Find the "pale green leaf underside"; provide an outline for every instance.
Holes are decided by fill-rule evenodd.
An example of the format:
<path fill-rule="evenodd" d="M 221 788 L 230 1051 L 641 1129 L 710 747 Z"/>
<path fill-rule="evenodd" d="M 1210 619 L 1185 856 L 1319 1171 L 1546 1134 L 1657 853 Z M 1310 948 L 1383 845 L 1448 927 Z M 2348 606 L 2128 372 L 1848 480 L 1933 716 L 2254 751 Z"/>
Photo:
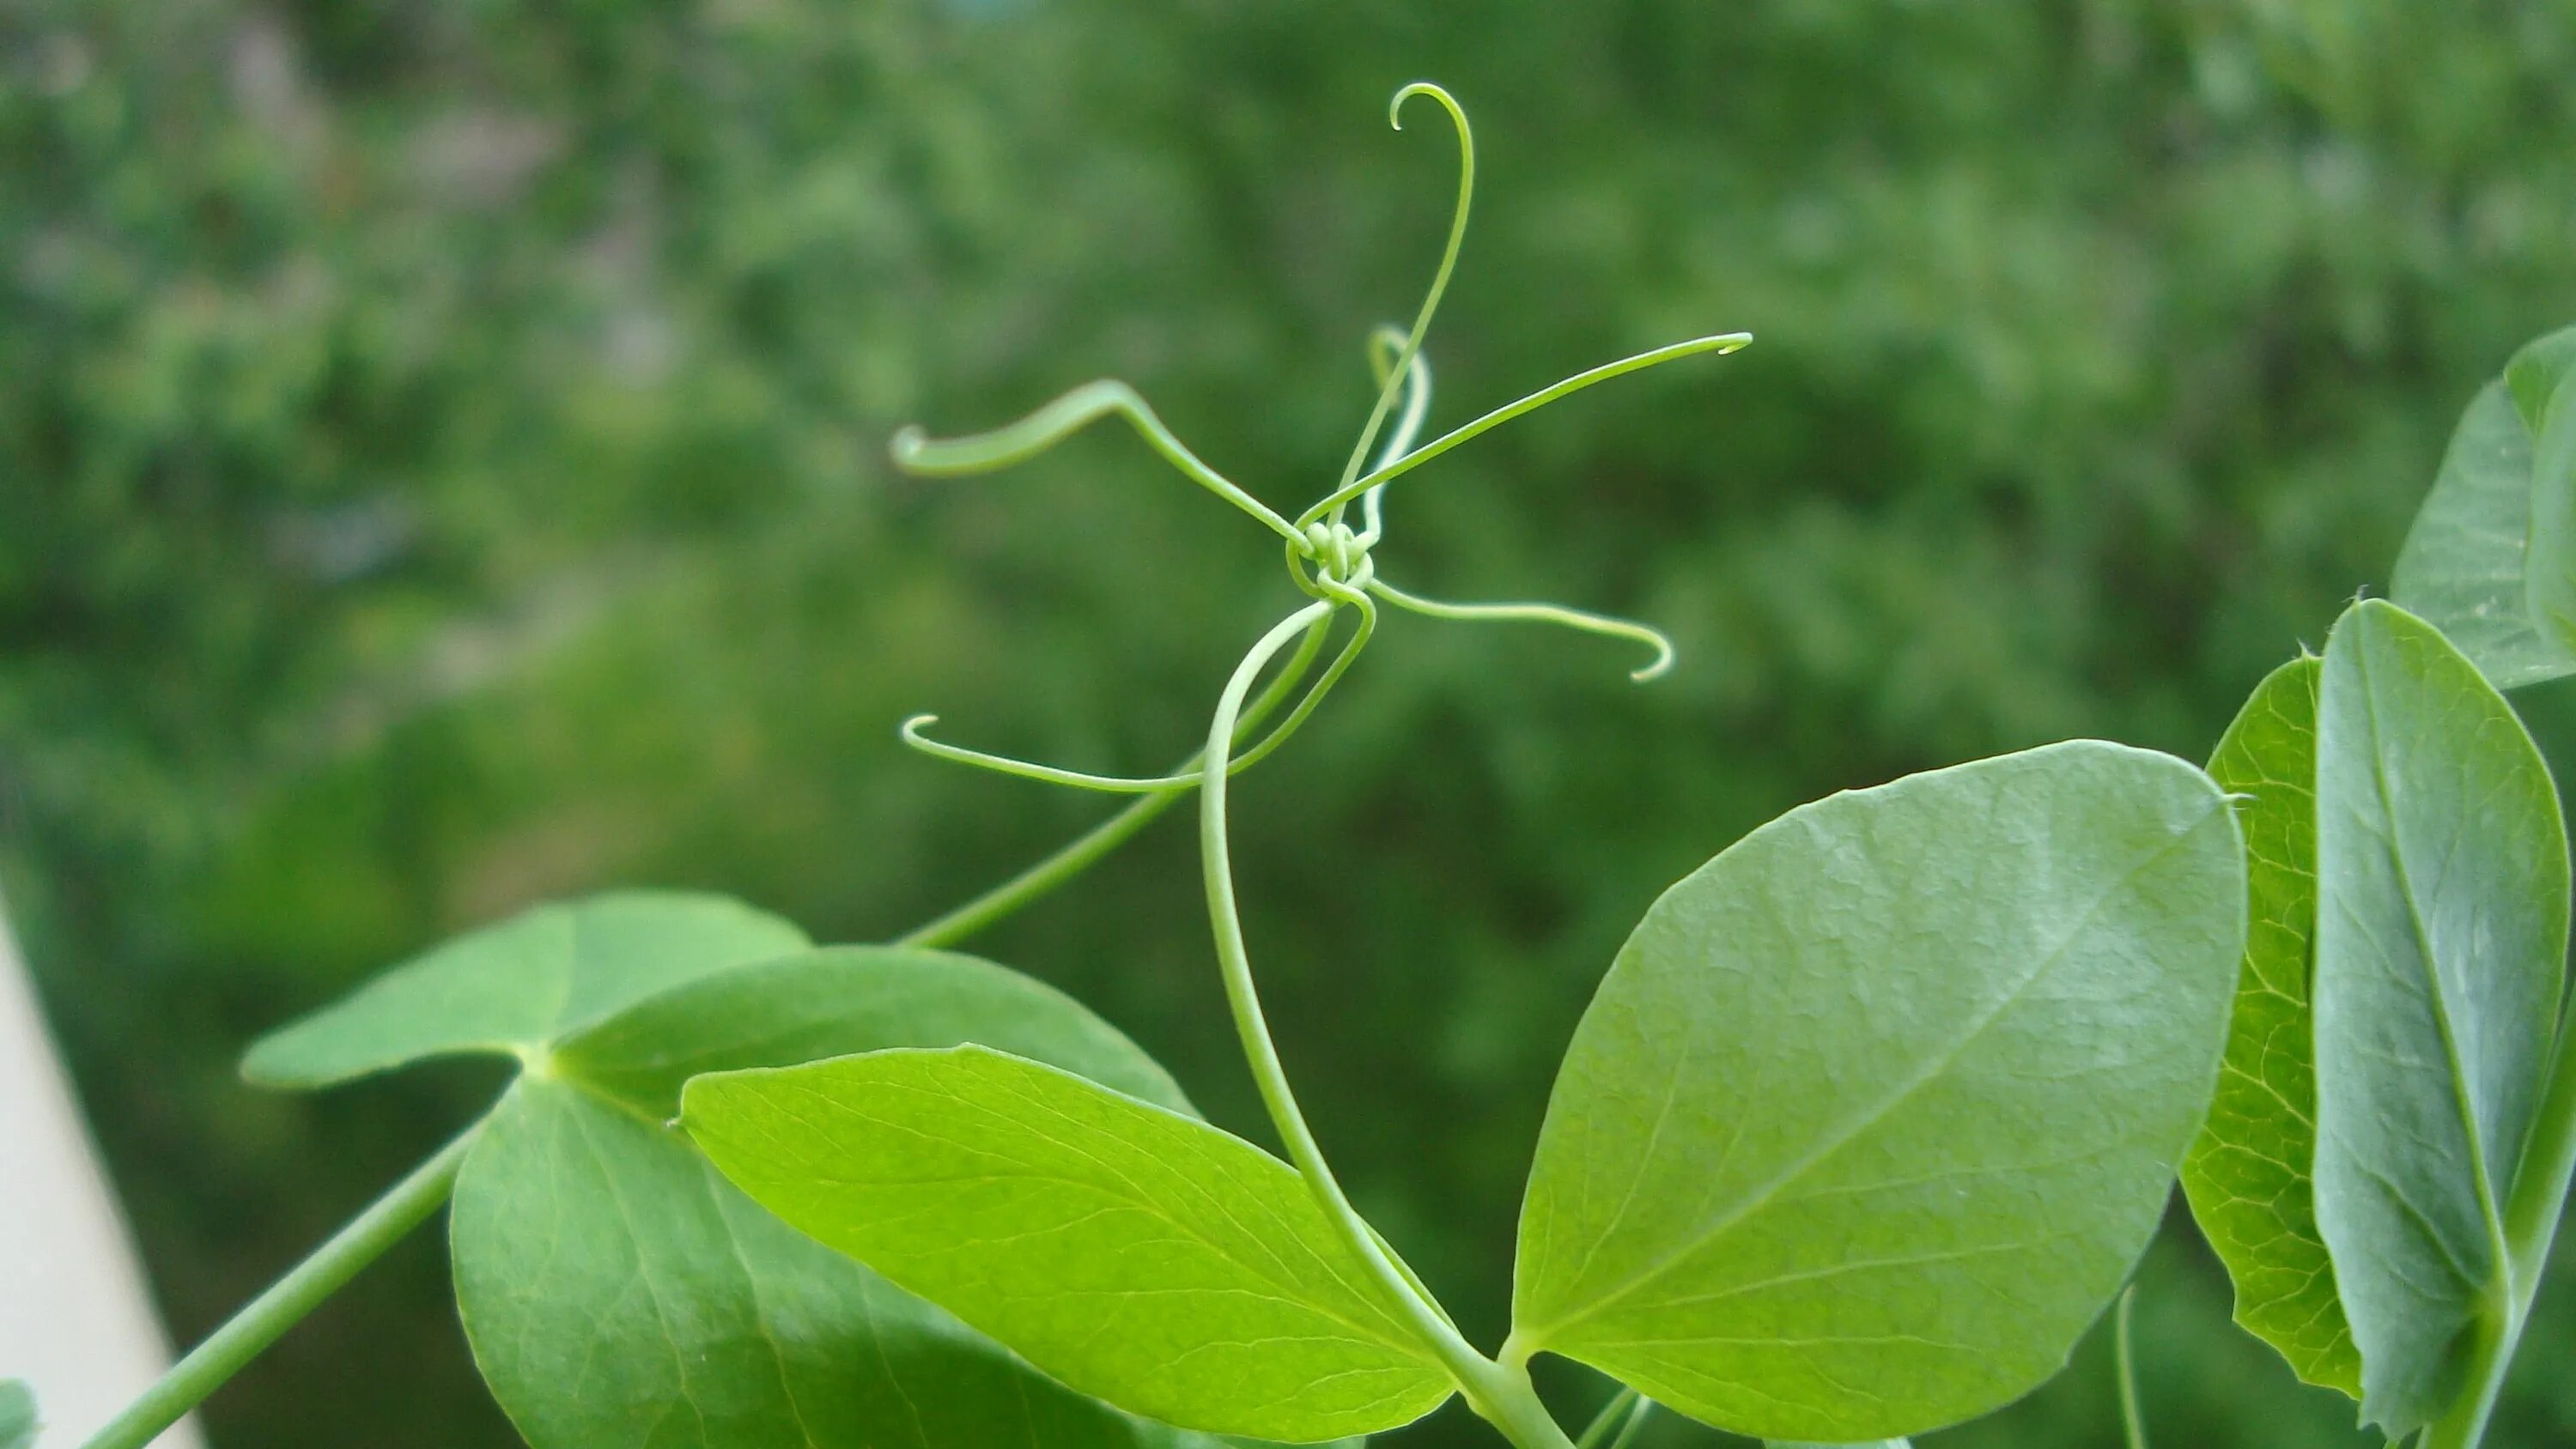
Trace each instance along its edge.
<path fill-rule="evenodd" d="M 2240 796 L 2249 872 L 2249 928 L 2226 1055 L 2208 1119 L 2182 1167 L 2181 1180 L 2195 1217 L 2236 1285 L 2236 1322 L 2280 1351 L 2301 1379 L 2360 1397 L 2360 1363 L 2337 1295 L 2332 1264 L 2314 1215 L 2315 1091 L 2309 980 L 2315 918 L 2315 733 L 2319 659 L 2302 656 L 2263 679 L 2217 746 L 2208 771 L 2222 789 Z"/>
<path fill-rule="evenodd" d="M 2534 497 L 2532 434 L 2503 383 L 2490 383 L 2462 415 L 2431 490 L 2410 529 L 2394 569 L 2391 592 L 2398 603 L 2441 628 L 2499 688 L 2517 688 L 2576 672 L 2576 651 L 2534 627 L 2525 567 L 2531 536 Z"/>
<path fill-rule="evenodd" d="M 1143 1051 L 1053 988 L 977 959 L 920 949 L 820 948 L 690 982 L 639 1003 L 559 1046 L 547 1071 L 513 1087 L 468 1158 L 458 1184 L 450 1230 L 461 1318 L 494 1394 L 535 1449 L 1056 1449 L 1217 1449 L 1214 1440 L 1134 1419 L 1053 1384 L 992 1341 L 775 1219 L 725 1181 L 666 1119 L 676 1104 L 679 1075 L 699 1067 L 786 1065 L 847 1052 L 985 1040 L 1186 1105 Z"/>
<path fill-rule="evenodd" d="M 24 1382 L 16 1380 L 0 1380 L 0 1449 L 31 1449 L 38 1424 L 36 1403 L 32 1392 Z"/>
<path fill-rule="evenodd" d="M 538 907 L 442 945 L 377 977 L 340 1001 L 262 1038 L 244 1059 L 244 1076 L 261 1084 L 301 1087 L 325 1086 L 444 1053 L 491 1053 L 527 1056 L 652 994 L 707 974 L 805 949 L 809 941 L 796 926 L 722 897 L 669 892 L 620 892 Z"/>
<path fill-rule="evenodd" d="M 1996 1407 L 2049 1377 L 2117 1288 L 2151 1233 L 2212 1089 L 2244 935 L 2245 867 L 2231 808 L 2202 772 L 2175 758 L 2099 742 L 2074 742 L 1944 770 L 1807 805 L 1756 831 L 1664 894 L 1622 950 L 1577 1031 L 1545 1119 L 1521 1225 L 1514 1340 L 1577 1358 L 1698 1419 L 1747 1434 L 1847 1441 L 1918 1432 Z"/>
<path fill-rule="evenodd" d="M 2315 1208 L 2363 1364 L 2364 1414 L 2399 1439 L 2446 1407 L 2461 1343 L 2504 1268 L 2498 1217 L 2537 1104 L 2559 1011 L 2567 934 L 2569 864 L 2557 798 L 2546 767 L 2514 713 L 2474 666 L 2428 624 L 2383 601 L 2364 601 L 2347 612 L 2330 637 L 2319 690 L 2317 856 L 2320 899 L 2313 994 L 2319 1115 Z"/>
<path fill-rule="evenodd" d="M 2536 628 L 2560 651 L 2576 652 L 2576 369 L 2561 367 L 2553 390 L 2533 430 L 2531 474 L 2531 539 L 2526 567 L 2530 612 Z"/>
<path fill-rule="evenodd" d="M 2520 348 L 2506 366 L 2503 380 L 2531 432 L 2537 433 L 2550 401 L 2571 371 L 2576 371 L 2576 325 L 2547 334 Z"/>
<path fill-rule="evenodd" d="M 1808 1441 L 1766 1440 L 1771 1449 L 1910 1449 L 1910 1440 L 1903 1438 L 1889 1438 L 1844 1445 L 1825 1444 Z"/>
<path fill-rule="evenodd" d="M 1365 1268 L 1344 1248 L 1294 1170 L 1239 1138 L 1038 1063 L 974 1047 L 946 1051 L 887 1051 L 794 1068 L 697 1077 L 683 1093 L 686 1126 L 724 1175 L 780 1217 L 975 1325 L 1067 1385 L 1152 1418 L 1215 1432 L 1300 1441 L 1387 1429 L 1422 1416 L 1449 1396 L 1452 1381 L 1389 1311 Z"/>

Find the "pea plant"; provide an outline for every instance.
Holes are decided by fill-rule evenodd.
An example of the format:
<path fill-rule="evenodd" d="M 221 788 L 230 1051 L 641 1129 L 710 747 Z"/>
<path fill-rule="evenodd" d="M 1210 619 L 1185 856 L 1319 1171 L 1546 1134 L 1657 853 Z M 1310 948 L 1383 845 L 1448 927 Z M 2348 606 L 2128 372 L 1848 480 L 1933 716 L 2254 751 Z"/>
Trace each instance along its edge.
<path fill-rule="evenodd" d="M 1432 102 L 1454 126 L 1461 167 L 1447 246 L 1412 325 L 1370 336 L 1376 400 L 1335 482 L 1292 519 L 1204 463 L 1123 383 L 1095 381 L 992 433 L 896 436 L 895 462 L 932 477 L 998 470 L 1115 416 L 1174 468 L 1278 536 L 1298 602 L 1254 642 L 1217 694 L 1202 749 L 1167 774 L 1123 778 L 1015 759 L 901 729 L 913 747 L 948 760 L 1131 799 L 1100 826 L 990 892 L 886 944 L 816 945 L 789 922 L 728 899 L 625 892 L 542 906 L 439 947 L 253 1046 L 243 1070 L 257 1084 L 315 1089 L 442 1055 L 498 1054 L 519 1070 L 490 1110 L 179 1363 L 90 1446 L 139 1449 L 444 1203 L 460 1322 L 492 1394 L 535 1448 L 1215 1449 L 1219 1443 L 1359 1441 L 1459 1399 L 1517 1449 L 1625 1446 L 1656 1407 L 1774 1443 L 1895 1441 L 1994 1411 L 2048 1380 L 2123 1289 L 2177 1181 L 2238 1287 L 2237 1320 L 2392 1436 L 2443 1449 L 2478 1443 L 2534 1294 L 2576 1159 L 2576 1076 L 2562 1044 L 2569 853 L 2550 772 L 2500 690 L 2576 671 L 2576 329 L 2532 344 L 2473 405 L 2398 566 L 2394 601 L 2366 600 L 2258 687 L 2207 768 L 2114 742 L 2069 741 L 1834 795 L 1753 830 L 1661 895 L 1612 961 L 1559 1069 L 1525 1187 L 1505 1340 L 1481 1349 L 1341 1189 L 1264 1020 L 1230 861 L 1229 780 L 1285 745 L 1357 662 L 1385 614 L 1565 625 L 1651 650 L 1636 678 L 1663 673 L 1673 652 L 1652 628 L 1552 604 L 1439 602 L 1379 576 L 1388 484 L 1491 428 L 1601 380 L 1751 340 L 1707 335 L 1592 368 L 1421 443 L 1433 391 L 1422 344 L 1463 242 L 1475 177 L 1472 132 L 1447 92 L 1417 83 L 1392 103 Z M 1039 981 L 948 948 L 1067 882 L 1185 797 L 1196 799 L 1206 912 L 1233 1023 L 1285 1159 L 1199 1118 L 1179 1083 L 1111 1025 Z M 1541 1352 L 1586 1364 L 1619 1385 L 1579 1434 L 1562 1427 L 1528 1372 Z M 33 1407 L 0 1389 L 0 1449 L 29 1442 Z M 2119 1302 L 2120 1389 L 2132 1445 L 2145 1442 Z"/>

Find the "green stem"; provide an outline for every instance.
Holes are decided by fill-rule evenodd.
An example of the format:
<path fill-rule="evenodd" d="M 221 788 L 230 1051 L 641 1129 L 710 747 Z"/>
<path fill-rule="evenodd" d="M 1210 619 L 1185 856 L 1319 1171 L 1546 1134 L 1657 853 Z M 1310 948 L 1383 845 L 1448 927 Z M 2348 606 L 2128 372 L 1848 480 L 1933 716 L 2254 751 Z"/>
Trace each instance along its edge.
<path fill-rule="evenodd" d="M 2136 1377 L 2132 1330 L 2132 1312 L 2136 1289 L 2134 1283 L 2123 1291 L 2117 1302 L 2114 1319 L 2114 1348 L 2117 1391 L 2127 1449 L 2149 1449 Z"/>
<path fill-rule="evenodd" d="M 898 938 L 892 944 L 914 947 L 945 947 L 976 934 L 1053 891 L 1132 838 L 1197 785 L 1195 777 L 1186 785 L 1142 796 L 1068 844 L 999 885 Z M 1320 620 L 1260 698 L 1245 710 L 1233 738 L 1237 743 L 1275 711 L 1307 673 L 1328 632 L 1328 620 Z M 1204 757 L 1195 753 L 1173 773 L 1195 772 Z"/>
<path fill-rule="evenodd" d="M 1329 619 L 1342 600 L 1318 599 L 1284 619 L 1255 644 L 1224 687 L 1213 717 L 1200 782 L 1203 873 L 1215 943 L 1232 1016 L 1257 1088 L 1295 1166 L 1340 1239 L 1377 1281 L 1385 1297 L 1416 1337 L 1457 1380 L 1471 1407 L 1522 1449 L 1571 1449 L 1571 1443 L 1540 1403 L 1524 1372 L 1487 1359 L 1468 1344 L 1415 1280 L 1398 1263 L 1346 1197 L 1302 1114 L 1267 1026 L 1253 979 L 1231 874 L 1227 818 L 1227 774 L 1222 757 L 1252 683 L 1269 660 L 1299 631 Z M 1365 596 L 1351 594 L 1356 607 L 1369 610 Z"/>
<path fill-rule="evenodd" d="M 142 1449 L 433 1213 L 448 1199 L 462 1161 L 482 1126 L 479 1121 L 401 1181 L 177 1363 L 147 1391 L 88 1441 L 84 1449 Z"/>
<path fill-rule="evenodd" d="M 2548 1262 L 2576 1166 L 2576 1052 L 2569 1051 L 2568 1026 L 2563 1023 L 2556 1061 L 2505 1211 L 2507 1291 L 2485 1317 L 2473 1346 L 2464 1388 L 2447 1414 L 2424 1430 L 2420 1449 L 2476 1449 L 2493 1413 Z"/>
<path fill-rule="evenodd" d="M 1622 1385 L 1575 1440 L 1575 1449 L 1598 1449 L 1622 1416 L 1633 1410 L 1641 1396 L 1634 1388 Z"/>

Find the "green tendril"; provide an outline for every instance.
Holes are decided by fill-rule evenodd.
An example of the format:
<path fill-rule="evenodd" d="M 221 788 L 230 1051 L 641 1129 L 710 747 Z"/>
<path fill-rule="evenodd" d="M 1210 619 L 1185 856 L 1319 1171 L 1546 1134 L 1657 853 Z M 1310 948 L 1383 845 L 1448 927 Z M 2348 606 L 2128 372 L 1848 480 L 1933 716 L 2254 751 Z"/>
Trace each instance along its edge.
<path fill-rule="evenodd" d="M 1427 416 L 1432 386 L 1427 356 L 1417 348 L 1406 364 L 1404 404 L 1372 467 L 1372 471 L 1384 470 L 1409 452 Z M 1394 375 L 1398 359 L 1404 355 L 1405 333 L 1384 325 L 1371 333 L 1368 355 L 1377 382 L 1382 386 Z M 1383 483 L 1361 494 L 1364 527 L 1358 537 L 1363 546 L 1372 546 L 1383 537 Z"/>
<path fill-rule="evenodd" d="M 1381 384 L 1374 407 L 1343 469 L 1339 488 L 1348 489 L 1362 467 L 1419 350 L 1456 265 L 1469 219 L 1475 179 L 1475 152 L 1472 130 L 1461 105 L 1444 89 L 1430 82 L 1414 82 L 1400 89 L 1391 100 L 1388 113 L 1391 128 L 1401 131 L 1404 104 L 1417 95 L 1431 98 L 1450 116 L 1460 149 L 1460 172 L 1452 222 L 1439 263 L 1411 328 Z M 1348 498 L 1298 521 L 1302 525 L 1329 511 L 1337 523 Z"/>
<path fill-rule="evenodd" d="M 1751 343 L 1751 333 L 1734 332 L 1692 339 L 1634 354 L 1569 377 L 1489 413 L 1345 485 L 1309 508 L 1297 521 L 1301 527 L 1323 517 L 1355 498 L 1495 427 L 1597 383 L 1667 362 L 1704 353 L 1729 354 Z"/>
<path fill-rule="evenodd" d="M 1155 450 L 1183 474 L 1300 546 L 1302 531 L 1201 460 L 1167 428 L 1140 395 L 1124 382 L 1102 378 L 1076 388 L 1017 421 L 985 433 L 936 441 L 915 425 L 898 430 L 889 449 L 896 466 L 923 476 L 956 476 L 996 471 L 1035 456 L 1103 416 L 1121 414 Z"/>
<path fill-rule="evenodd" d="M 1631 679 L 1643 683 L 1667 673 L 1675 662 L 1675 652 L 1669 638 L 1660 631 L 1638 622 L 1545 603 L 1450 603 L 1412 594 L 1382 580 L 1372 580 L 1367 586 L 1370 592 L 1393 606 L 1434 618 L 1472 622 L 1526 622 L 1556 625 L 1598 635 L 1634 641 L 1654 650 L 1655 657 L 1646 665 L 1631 672 Z"/>

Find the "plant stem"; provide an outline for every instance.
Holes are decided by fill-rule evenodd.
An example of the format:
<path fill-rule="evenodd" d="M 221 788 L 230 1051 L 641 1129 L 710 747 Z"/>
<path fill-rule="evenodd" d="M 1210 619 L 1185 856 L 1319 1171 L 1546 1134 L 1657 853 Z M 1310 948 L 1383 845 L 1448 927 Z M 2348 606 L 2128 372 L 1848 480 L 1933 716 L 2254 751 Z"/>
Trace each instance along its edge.
<path fill-rule="evenodd" d="M 1575 1449 L 1598 1449 L 1622 1415 L 1632 1411 L 1640 1396 L 1634 1388 L 1622 1385 L 1575 1440 Z"/>
<path fill-rule="evenodd" d="M 2132 1330 L 2132 1313 L 2136 1287 L 2133 1282 L 2118 1298 L 2114 1318 L 2114 1347 L 2117 1390 L 2124 1432 L 2126 1449 L 2149 1449 L 2136 1377 Z"/>
<path fill-rule="evenodd" d="M 85 1449 L 142 1449 L 446 1202 L 462 1162 L 483 1124 L 479 1121 L 402 1180 L 178 1362 L 130 1406 L 88 1440 Z"/>
<path fill-rule="evenodd" d="M 1133 837 L 1196 786 L 1188 786 L 1142 795 L 1106 820 L 1038 862 L 973 899 L 895 939 L 894 945 L 914 947 L 945 947 L 976 934 L 1063 885 Z M 1237 743 L 1284 701 L 1310 667 L 1326 636 L 1328 620 L 1320 620 L 1261 697 L 1245 710 L 1231 740 Z M 1180 775 L 1200 768 L 1204 755 L 1195 753 L 1172 772 Z"/>
<path fill-rule="evenodd" d="M 1412 1332 L 1456 1378 L 1471 1407 L 1522 1449 L 1573 1449 L 1520 1370 L 1488 1360 L 1467 1343 L 1427 1294 L 1398 1263 L 1349 1201 L 1326 1161 L 1298 1105 L 1266 1023 L 1254 983 L 1231 875 L 1224 753 L 1253 680 L 1295 633 L 1328 620 L 1339 604 L 1320 598 L 1284 619 L 1256 643 L 1227 682 L 1212 719 L 1200 784 L 1203 872 L 1215 944 L 1233 1019 L 1259 1092 L 1295 1166 L 1339 1237 L 1373 1277 Z"/>
<path fill-rule="evenodd" d="M 2505 1210 L 2507 1289 L 2480 1327 L 2462 1392 L 2448 1413 L 2424 1430 L 2419 1449 L 2476 1449 L 2490 1420 L 2548 1263 L 2576 1165 L 2576 1053 L 2570 1050 L 2569 1031 L 2576 1023 L 2562 1022 L 2556 1060 Z"/>

